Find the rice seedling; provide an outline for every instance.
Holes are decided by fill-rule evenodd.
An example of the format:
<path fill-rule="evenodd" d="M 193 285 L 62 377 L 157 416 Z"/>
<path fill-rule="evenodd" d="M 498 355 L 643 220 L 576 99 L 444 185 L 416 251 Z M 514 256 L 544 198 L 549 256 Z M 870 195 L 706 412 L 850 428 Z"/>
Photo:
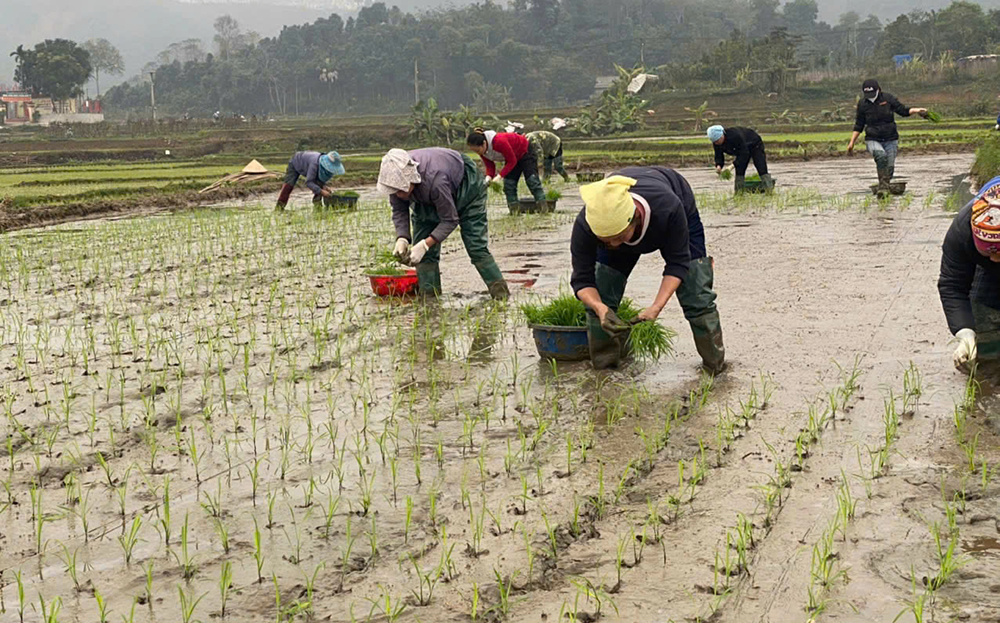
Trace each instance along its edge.
<path fill-rule="evenodd" d="M 183 623 L 191 623 L 193 618 L 195 609 L 207 593 L 200 596 L 196 597 L 194 591 L 187 592 L 179 585 L 177 585 L 181 612 L 181 616 Z"/>
<path fill-rule="evenodd" d="M 125 562 L 128 567 L 131 563 L 134 549 L 139 540 L 139 534 L 142 524 L 142 520 L 141 516 L 136 516 L 133 521 L 129 530 L 118 537 L 118 541 L 123 551 Z M 186 538 L 186 522 L 184 534 Z"/>
<path fill-rule="evenodd" d="M 226 607 L 230 592 L 233 588 L 232 584 L 233 580 L 232 565 L 231 561 L 223 561 L 220 570 L 220 575 L 218 583 L 218 587 L 220 592 L 220 602 L 221 606 L 220 617 L 225 620 L 226 614 Z"/>

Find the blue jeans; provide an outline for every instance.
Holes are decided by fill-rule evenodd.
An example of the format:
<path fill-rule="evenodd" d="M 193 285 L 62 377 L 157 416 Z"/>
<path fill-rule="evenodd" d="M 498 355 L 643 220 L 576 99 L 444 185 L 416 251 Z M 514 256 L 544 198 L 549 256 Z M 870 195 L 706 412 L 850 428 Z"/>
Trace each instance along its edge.
<path fill-rule="evenodd" d="M 876 163 L 877 167 L 880 171 L 885 170 L 888 174 L 889 179 L 893 178 L 895 161 L 898 151 L 898 140 L 882 141 L 866 140 L 866 148 L 872 155 Z"/>

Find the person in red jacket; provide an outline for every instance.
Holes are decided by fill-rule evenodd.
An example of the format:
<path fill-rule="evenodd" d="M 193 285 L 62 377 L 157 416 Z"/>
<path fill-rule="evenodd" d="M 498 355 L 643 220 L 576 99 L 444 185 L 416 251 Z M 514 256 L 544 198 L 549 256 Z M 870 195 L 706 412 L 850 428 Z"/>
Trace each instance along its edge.
<path fill-rule="evenodd" d="M 529 148 L 529 140 L 524 136 L 514 133 L 500 133 L 476 128 L 467 138 L 467 145 L 482 158 L 486 171 L 486 184 L 490 183 L 497 176 L 496 161 L 503 161 L 504 165 L 498 175 L 504 179 L 504 191 L 508 206 L 515 206 L 519 203 L 517 189 L 519 180 L 522 175 L 535 200 L 540 204 L 545 201 L 544 189 L 538 175 L 538 162 L 534 149 Z"/>

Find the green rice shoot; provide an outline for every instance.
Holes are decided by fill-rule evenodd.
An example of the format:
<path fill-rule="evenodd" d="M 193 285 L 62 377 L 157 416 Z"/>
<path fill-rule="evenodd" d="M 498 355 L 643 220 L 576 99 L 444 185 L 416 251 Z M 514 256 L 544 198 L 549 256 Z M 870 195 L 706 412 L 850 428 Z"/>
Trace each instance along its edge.
<path fill-rule="evenodd" d="M 733 175 L 731 169 L 727 168 L 723 168 L 718 174 L 721 180 L 728 181 L 732 179 Z"/>
<path fill-rule="evenodd" d="M 587 323 L 586 306 L 571 293 L 565 293 L 545 304 L 535 303 L 524 303 L 520 307 L 530 325 L 571 327 L 585 327 Z M 626 343 L 631 353 L 637 358 L 647 360 L 656 360 L 673 352 L 673 340 L 676 336 L 676 332 L 654 321 L 644 321 L 631 327 Z M 628 322 L 637 317 L 642 310 L 630 298 L 623 298 L 616 313 L 622 321 Z"/>
<path fill-rule="evenodd" d="M 374 265 L 364 273 L 368 276 L 402 276 L 406 274 L 406 271 L 399 268 L 398 261 L 393 254 L 385 251 L 380 251 L 376 256 Z"/>
<path fill-rule="evenodd" d="M 940 123 L 943 119 L 940 113 L 932 110 L 928 110 L 925 115 L 927 119 L 934 123 Z"/>
<path fill-rule="evenodd" d="M 545 197 L 547 201 L 557 201 L 562 198 L 562 194 L 559 190 L 552 189 L 546 193 Z"/>

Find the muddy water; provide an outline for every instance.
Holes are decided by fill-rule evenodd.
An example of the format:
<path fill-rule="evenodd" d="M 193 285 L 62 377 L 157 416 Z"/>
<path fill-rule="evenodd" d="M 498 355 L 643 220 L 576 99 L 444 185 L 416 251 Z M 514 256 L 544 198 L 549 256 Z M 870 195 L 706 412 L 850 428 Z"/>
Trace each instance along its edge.
<path fill-rule="evenodd" d="M 706 618 L 716 611 L 723 620 L 802 621 L 806 614 L 812 548 L 837 509 L 836 492 L 843 472 L 858 499 L 856 518 L 836 538 L 835 551 L 852 582 L 834 581 L 825 591 L 827 616 L 856 621 L 891 620 L 910 597 L 909 570 L 928 576 L 936 562 L 928 522 L 944 520 L 941 481 L 949 493 L 962 486 L 963 453 L 957 446 L 950 417 L 964 380 L 951 369 L 947 333 L 935 293 L 938 247 L 950 220 L 928 204 L 970 163 L 966 157 L 900 159 L 914 195 L 908 209 L 860 210 L 869 160 L 776 165 L 779 184 L 796 176 L 822 200 L 776 214 L 759 207 L 737 214 L 704 212 L 731 367 L 698 407 L 689 397 L 701 384 L 694 345 L 679 309 L 670 305 L 662 320 L 679 331 L 674 359 L 598 376 L 585 364 L 550 365 L 540 362 L 516 309 L 491 305 L 459 245 L 447 243 L 442 268 L 446 296 L 438 304 L 375 301 L 359 268 L 393 240 L 384 203 L 349 215 L 316 217 L 308 209 L 275 218 L 267 210 L 217 211 L 83 225 L 9 237 L 0 284 L 5 435 L 15 452 L 0 451 L 2 474 L 17 504 L 4 509 L 0 561 L 8 617 L 18 609 L 13 570 L 21 570 L 27 600 L 63 598 L 63 620 L 97 620 L 94 588 L 107 598 L 117 618 L 147 594 L 144 567 L 150 570 L 152 603 L 137 606 L 136 620 L 181 621 L 179 590 L 200 597 L 194 619 L 221 616 L 220 569 L 229 561 L 234 577 L 225 616 L 233 621 L 265 621 L 304 607 L 314 572 L 311 607 L 320 620 L 378 619 L 408 603 L 399 620 L 468 620 L 477 589 L 480 609 L 516 621 L 555 620 L 565 607 L 595 613 L 594 586 L 607 614 L 625 621 Z M 561 215 L 534 219 L 505 219 L 500 200 L 491 208 L 492 249 L 516 287 L 515 302 L 553 294 L 568 283 L 568 225 L 579 204 L 568 185 Z M 970 561 L 937 594 L 942 616 L 959 612 L 984 621 L 998 605 L 993 595 L 996 488 L 990 480 L 979 495 L 975 476 L 966 478 L 967 503 L 958 523 L 960 548 Z M 792 441 L 826 393 L 860 355 L 861 387 L 813 447 L 766 527 L 761 489 L 796 451 Z M 885 392 L 901 393 L 903 369 L 912 361 L 924 376 L 915 414 L 903 418 L 887 471 L 866 484 L 856 456 L 879 444 Z M 717 443 L 718 416 L 760 390 L 761 373 L 775 386 L 769 402 L 723 453 Z M 748 564 L 721 589 L 714 567 L 741 515 L 757 526 Z M 661 267 L 648 257 L 638 268 L 627 293 L 641 303 L 655 292 Z M 996 465 L 996 440 L 979 410 L 970 417 L 980 454 Z M 699 194 L 721 189 L 712 171 L 684 171 Z M 825 197 L 858 191 L 859 209 L 828 208 Z M 650 451 L 643 442 L 670 423 L 666 447 Z M 66 552 L 77 552 L 78 591 L 67 570 Z M 127 564 L 124 546 L 137 517 L 138 537 Z M 40 512 L 32 513 L 32 482 L 41 490 Z M 633 545 L 646 529 L 648 544 L 641 556 Z M 505 608 L 496 576 L 512 591 Z M 647 523 L 651 502 L 665 522 Z M 702 480 L 692 485 L 691 470 L 706 465 Z M 169 477 L 170 522 L 163 502 Z"/>

